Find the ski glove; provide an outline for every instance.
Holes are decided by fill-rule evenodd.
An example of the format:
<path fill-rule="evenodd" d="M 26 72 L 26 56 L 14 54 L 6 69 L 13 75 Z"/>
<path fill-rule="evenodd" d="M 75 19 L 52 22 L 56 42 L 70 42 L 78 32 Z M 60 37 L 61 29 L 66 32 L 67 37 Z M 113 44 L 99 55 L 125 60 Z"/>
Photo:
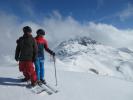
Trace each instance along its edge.
<path fill-rule="evenodd" d="M 53 56 L 55 56 L 55 53 L 53 51 Z"/>
<path fill-rule="evenodd" d="M 55 56 L 55 51 L 54 53 L 52 50 L 51 55 Z"/>

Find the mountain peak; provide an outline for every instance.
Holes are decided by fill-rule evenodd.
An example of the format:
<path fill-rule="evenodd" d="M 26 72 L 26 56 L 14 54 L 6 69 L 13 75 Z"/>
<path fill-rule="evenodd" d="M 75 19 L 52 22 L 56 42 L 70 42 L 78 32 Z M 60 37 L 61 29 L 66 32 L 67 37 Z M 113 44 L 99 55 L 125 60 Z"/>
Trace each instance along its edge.
<path fill-rule="evenodd" d="M 122 78 L 133 79 L 133 74 L 132 70 L 133 62 L 133 56 L 131 52 L 128 48 L 123 48 L 119 49 L 109 46 L 101 44 L 94 40 L 93 40 L 89 37 L 75 37 L 77 38 L 70 39 L 66 41 L 61 42 L 57 47 L 55 50 L 56 50 L 57 57 L 64 63 L 68 66 L 69 65 L 70 70 L 78 70 L 88 72 L 92 72 L 99 75 L 105 75 L 114 76 L 120 78 Z"/>
<path fill-rule="evenodd" d="M 94 51 L 94 45 L 99 44 L 98 42 L 90 38 L 91 37 L 84 36 L 80 37 L 78 36 L 74 38 L 72 38 L 70 39 L 62 42 L 57 46 L 55 50 L 58 57 L 65 58 L 65 57 L 69 57 L 75 55 L 76 55 L 87 52 L 91 50 L 92 51 Z"/>
<path fill-rule="evenodd" d="M 87 46 L 89 44 L 97 44 L 97 41 L 94 40 L 89 37 L 85 36 L 79 37 L 78 35 L 77 37 L 69 39 L 69 40 L 64 41 L 59 44 L 59 46 L 64 46 L 68 44 L 72 44 L 77 43 L 81 45 Z"/>

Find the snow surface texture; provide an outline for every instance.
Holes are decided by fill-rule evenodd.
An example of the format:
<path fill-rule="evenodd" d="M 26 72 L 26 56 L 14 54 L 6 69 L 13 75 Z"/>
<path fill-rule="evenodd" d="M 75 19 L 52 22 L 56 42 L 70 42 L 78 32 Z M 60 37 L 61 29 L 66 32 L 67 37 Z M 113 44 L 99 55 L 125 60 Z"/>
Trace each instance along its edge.
<path fill-rule="evenodd" d="M 16 62 L 14 61 L 12 56 L 9 55 L 5 56 L 3 54 L 3 58 L 0 63 L 0 100 L 55 100 L 133 100 L 133 81 L 132 83 L 133 75 L 133 71 L 132 67 L 133 63 L 133 52 L 127 48 L 121 48 L 117 49 L 109 46 L 103 45 L 94 40 L 91 39 L 87 37 L 77 37 L 77 38 L 62 42 L 63 43 L 59 44 L 55 50 L 57 54 L 56 65 L 57 69 L 58 83 L 58 87 L 56 87 L 59 91 L 59 93 L 49 96 L 44 93 L 37 95 L 34 94 L 25 87 L 27 83 L 21 83 L 19 79 L 17 78 L 22 75 L 21 74 L 18 70 L 18 66 Z M 53 86 L 55 85 L 55 81 L 54 72 L 53 62 L 47 60 L 45 64 L 45 74 L 46 80 L 49 84 Z"/>
<path fill-rule="evenodd" d="M 58 87 L 57 87 L 59 91 L 57 94 L 50 95 L 45 95 L 45 93 L 39 94 L 40 95 L 34 94 L 25 87 L 26 85 L 26 83 L 21 83 L 18 78 L 18 76 L 21 76 L 20 72 L 18 71 L 18 67 L 4 66 L 2 67 L 1 65 L 0 70 L 0 100 L 132 100 L 133 98 L 133 94 L 132 96 L 133 90 L 133 83 L 127 81 L 109 77 L 93 75 L 88 73 L 74 72 L 68 71 L 58 70 L 57 76 L 58 74 Z M 45 73 L 47 82 L 53 86 L 54 86 L 55 81 L 54 80 L 54 72 L 52 64 L 51 66 L 52 62 L 51 64 L 45 66 L 47 66 Z"/>
<path fill-rule="evenodd" d="M 100 75 L 113 76 L 118 78 L 122 78 L 128 80 L 133 80 L 133 52 L 127 48 L 121 48 L 117 49 L 110 46 L 104 45 L 103 45 L 92 39 L 88 37 L 76 37 L 76 38 L 65 41 L 59 44 L 55 49 L 58 57 L 64 65 L 67 65 L 68 70 L 72 71 L 87 72 L 96 74 Z"/>

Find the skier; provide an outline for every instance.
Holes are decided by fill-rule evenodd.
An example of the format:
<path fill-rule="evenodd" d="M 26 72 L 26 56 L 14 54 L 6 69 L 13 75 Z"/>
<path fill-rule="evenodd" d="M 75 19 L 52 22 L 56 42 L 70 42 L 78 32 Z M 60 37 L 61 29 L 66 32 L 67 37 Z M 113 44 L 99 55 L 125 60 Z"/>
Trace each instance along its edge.
<path fill-rule="evenodd" d="M 36 73 L 33 66 L 33 62 L 37 56 L 37 45 L 35 39 L 32 37 L 31 32 L 32 34 L 32 29 L 28 26 L 27 26 L 23 27 L 23 29 L 24 35 L 21 37 L 16 41 L 17 43 L 15 55 L 15 60 L 18 61 L 19 61 L 19 69 L 23 74 L 25 78 L 23 79 L 22 80 L 22 81 L 26 81 L 31 80 L 31 86 L 35 86 L 37 83 L 37 78 Z"/>
<path fill-rule="evenodd" d="M 51 50 L 48 48 L 48 44 L 47 41 L 43 36 L 45 35 L 45 31 L 42 29 L 38 29 L 36 33 L 37 33 L 37 36 L 35 38 L 37 42 L 38 48 L 38 55 L 35 61 L 35 66 L 37 77 L 38 82 L 41 84 L 44 83 L 42 84 L 46 84 L 46 82 L 44 78 L 44 58 L 45 60 L 44 53 L 44 49 L 50 54 L 54 57 L 55 55 L 55 53 Z"/>

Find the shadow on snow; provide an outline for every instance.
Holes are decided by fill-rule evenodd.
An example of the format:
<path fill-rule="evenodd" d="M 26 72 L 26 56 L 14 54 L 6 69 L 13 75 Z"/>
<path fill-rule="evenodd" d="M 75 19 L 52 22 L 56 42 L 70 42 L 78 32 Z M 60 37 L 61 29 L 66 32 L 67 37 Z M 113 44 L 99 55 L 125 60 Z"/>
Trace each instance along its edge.
<path fill-rule="evenodd" d="M 23 83 L 22 83 L 20 79 L 10 78 L 4 77 L 0 77 L 0 85 L 11 86 L 22 86 L 23 87 L 27 85 Z"/>

